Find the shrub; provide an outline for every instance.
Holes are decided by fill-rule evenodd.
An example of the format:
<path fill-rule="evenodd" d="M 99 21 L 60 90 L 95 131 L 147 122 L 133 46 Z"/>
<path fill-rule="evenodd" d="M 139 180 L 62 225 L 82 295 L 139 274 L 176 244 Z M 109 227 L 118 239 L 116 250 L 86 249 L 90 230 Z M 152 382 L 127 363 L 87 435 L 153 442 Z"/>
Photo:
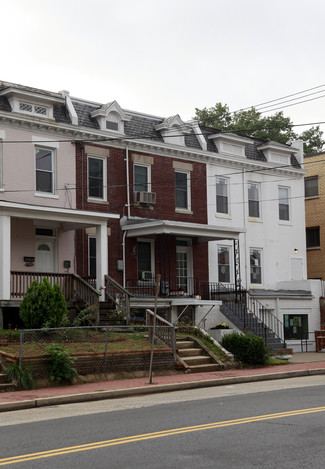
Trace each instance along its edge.
<path fill-rule="evenodd" d="M 234 333 L 227 335 L 222 338 L 221 344 L 226 350 L 230 351 L 234 355 L 237 360 L 245 364 L 252 365 L 261 365 L 266 363 L 267 357 L 267 349 L 263 340 L 261 337 L 251 334 L 242 335 L 235 332 Z"/>
<path fill-rule="evenodd" d="M 8 378 L 16 382 L 20 390 L 27 390 L 34 389 L 34 381 L 32 373 L 29 368 L 23 367 L 21 367 L 17 362 L 6 369 L 6 373 Z"/>
<path fill-rule="evenodd" d="M 73 325 L 75 327 L 88 326 L 93 326 L 96 320 L 96 313 L 97 309 L 96 306 L 88 306 L 88 307 L 80 311 L 74 320 Z"/>
<path fill-rule="evenodd" d="M 51 381 L 57 381 L 66 380 L 70 382 L 74 379 L 72 378 L 77 375 L 77 371 L 73 366 L 76 360 L 70 356 L 64 349 L 64 345 L 60 344 L 53 343 L 46 348 L 46 353 L 50 355 L 47 359 L 49 365 L 49 369 L 50 377 Z"/>
<path fill-rule="evenodd" d="M 43 282 L 39 283 L 35 280 L 28 289 L 24 298 L 20 305 L 20 317 L 27 328 L 35 329 L 45 327 L 61 327 L 67 325 L 68 321 L 67 310 L 66 303 L 62 292 L 58 284 L 56 284 L 52 287 L 47 279 L 48 278 L 43 278 Z"/>

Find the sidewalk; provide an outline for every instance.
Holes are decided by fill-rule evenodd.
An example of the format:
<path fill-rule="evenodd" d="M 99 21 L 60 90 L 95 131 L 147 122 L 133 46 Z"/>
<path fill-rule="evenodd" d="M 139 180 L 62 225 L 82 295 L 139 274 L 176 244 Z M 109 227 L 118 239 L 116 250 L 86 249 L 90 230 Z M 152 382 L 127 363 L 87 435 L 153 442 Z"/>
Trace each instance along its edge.
<path fill-rule="evenodd" d="M 288 364 L 284 365 L 247 369 L 237 369 L 202 373 L 188 374 L 181 373 L 168 376 L 161 376 L 153 377 L 153 384 L 149 384 L 148 378 L 136 378 L 75 385 L 37 389 L 28 391 L 17 391 L 0 393 L 0 412 L 69 403 L 84 402 L 97 400 L 146 394 L 224 385 L 248 382 L 321 374 L 325 374 L 325 354 L 308 352 L 295 354 Z"/>

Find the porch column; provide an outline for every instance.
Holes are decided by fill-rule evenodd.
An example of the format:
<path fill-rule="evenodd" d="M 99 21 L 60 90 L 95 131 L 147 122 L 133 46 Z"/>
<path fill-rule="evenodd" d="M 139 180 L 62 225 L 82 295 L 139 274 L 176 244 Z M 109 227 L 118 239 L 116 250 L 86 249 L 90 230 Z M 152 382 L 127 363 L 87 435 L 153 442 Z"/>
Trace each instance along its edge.
<path fill-rule="evenodd" d="M 108 252 L 107 229 L 107 224 L 106 222 L 96 227 L 96 279 L 97 289 L 104 285 L 104 276 L 108 274 Z M 105 291 L 101 290 L 100 302 L 105 300 Z"/>
<path fill-rule="evenodd" d="M 0 215 L 0 300 L 10 300 L 10 271 L 11 249 L 11 217 L 7 215 Z"/>

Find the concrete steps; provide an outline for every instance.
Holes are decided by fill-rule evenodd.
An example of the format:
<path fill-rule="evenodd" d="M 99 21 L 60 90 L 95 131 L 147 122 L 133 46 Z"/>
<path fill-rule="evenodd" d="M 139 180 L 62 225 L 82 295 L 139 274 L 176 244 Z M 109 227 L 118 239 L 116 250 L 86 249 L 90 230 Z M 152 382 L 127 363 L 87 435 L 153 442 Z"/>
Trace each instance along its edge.
<path fill-rule="evenodd" d="M 182 363 L 185 369 L 193 373 L 198 372 L 216 371 L 216 370 L 220 369 L 220 365 L 216 363 L 206 350 L 201 347 L 196 341 L 192 340 L 185 339 L 183 340 L 176 340 L 176 347 L 178 360 Z"/>

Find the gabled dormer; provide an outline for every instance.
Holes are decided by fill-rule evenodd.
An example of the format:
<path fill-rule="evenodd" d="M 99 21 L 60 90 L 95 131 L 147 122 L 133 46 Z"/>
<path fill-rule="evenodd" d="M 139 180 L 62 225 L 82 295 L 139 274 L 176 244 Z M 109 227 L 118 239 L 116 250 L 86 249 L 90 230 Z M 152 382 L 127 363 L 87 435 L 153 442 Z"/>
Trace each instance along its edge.
<path fill-rule="evenodd" d="M 245 157 L 245 147 L 250 144 L 252 144 L 252 139 L 247 138 L 230 132 L 218 132 L 220 133 L 210 135 L 208 138 L 212 140 L 215 144 L 217 148 L 219 153 L 223 154 L 222 153 L 230 155 L 237 156 Z"/>
<path fill-rule="evenodd" d="M 269 142 L 257 146 L 258 150 L 262 151 L 268 162 L 275 163 L 283 165 L 291 165 L 291 154 L 298 153 L 298 149 L 272 141 Z"/>
<path fill-rule="evenodd" d="M 35 92 L 31 90 L 25 90 L 21 88 L 10 87 L 9 87 L 0 92 L 0 96 L 5 96 L 9 101 L 12 111 L 18 113 L 34 117 L 52 119 L 54 119 L 53 112 L 53 105 L 59 102 L 65 103 L 60 97 L 43 94 Z"/>
<path fill-rule="evenodd" d="M 159 124 L 155 126 L 155 130 L 160 131 L 165 143 L 168 143 L 176 145 L 180 145 L 185 146 L 185 135 L 190 134 L 191 132 L 191 128 L 185 124 L 182 120 L 179 115 L 175 115 L 165 119 Z"/>
<path fill-rule="evenodd" d="M 124 122 L 130 121 L 130 117 L 128 117 L 117 102 L 118 101 L 114 101 L 106 104 L 94 111 L 90 113 L 91 117 L 96 119 L 99 125 L 101 130 L 106 131 L 115 131 L 124 134 Z"/>

